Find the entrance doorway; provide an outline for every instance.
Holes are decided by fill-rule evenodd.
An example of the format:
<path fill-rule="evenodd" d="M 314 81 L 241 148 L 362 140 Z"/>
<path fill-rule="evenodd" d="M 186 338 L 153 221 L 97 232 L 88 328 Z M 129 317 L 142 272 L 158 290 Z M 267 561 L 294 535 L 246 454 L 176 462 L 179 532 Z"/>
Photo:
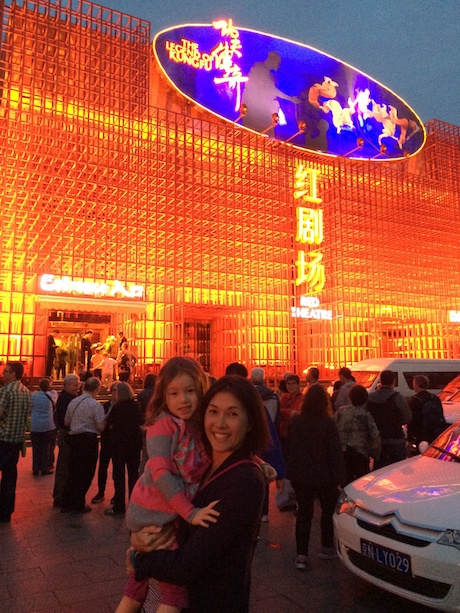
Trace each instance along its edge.
<path fill-rule="evenodd" d="M 48 326 L 47 335 L 51 334 L 53 330 L 58 330 L 59 333 L 55 335 L 55 342 L 57 346 L 56 357 L 53 366 L 53 375 L 55 379 L 61 380 L 68 374 L 80 374 L 83 365 L 81 353 L 81 340 L 88 331 L 93 331 L 90 339 L 91 347 L 103 345 L 107 348 L 110 342 L 112 319 L 110 314 L 73 311 L 69 312 L 50 310 L 48 314 Z M 115 338 L 112 352 L 116 353 L 119 348 Z"/>
<path fill-rule="evenodd" d="M 186 320 L 184 323 L 184 335 L 183 339 L 184 355 L 193 358 L 199 362 L 205 372 L 210 373 L 211 353 L 211 323 L 192 320 Z"/>

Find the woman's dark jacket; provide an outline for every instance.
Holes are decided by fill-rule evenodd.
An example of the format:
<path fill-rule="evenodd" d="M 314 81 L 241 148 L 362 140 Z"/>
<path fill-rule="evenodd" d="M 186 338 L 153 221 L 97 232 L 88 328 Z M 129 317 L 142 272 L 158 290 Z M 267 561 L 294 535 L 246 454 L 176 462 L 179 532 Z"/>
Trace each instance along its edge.
<path fill-rule="evenodd" d="M 136 575 L 137 580 L 153 577 L 161 581 L 188 586 L 190 598 L 188 613 L 249 613 L 249 601 L 251 564 L 258 535 L 265 491 L 265 480 L 260 467 L 250 461 L 247 453 L 240 449 L 231 455 L 211 477 L 208 483 L 201 488 L 194 499 L 195 506 L 203 507 L 216 500 L 220 501 L 215 508 L 221 513 L 216 522 L 207 528 L 190 526 L 182 520 L 178 535 L 179 549 L 174 551 L 157 551 L 142 557 Z M 243 464 L 234 465 L 243 459 Z"/>
<path fill-rule="evenodd" d="M 126 400 L 114 404 L 108 415 L 106 428 L 113 454 L 127 454 L 140 451 L 142 448 L 142 433 L 141 426 L 143 423 L 140 406 L 135 400 Z"/>
<path fill-rule="evenodd" d="M 340 438 L 336 425 L 330 417 L 305 417 L 298 414 L 291 419 L 288 430 L 288 443 L 289 453 L 287 474 L 292 483 L 313 487 L 320 487 L 326 485 L 346 485 L 346 476 Z"/>

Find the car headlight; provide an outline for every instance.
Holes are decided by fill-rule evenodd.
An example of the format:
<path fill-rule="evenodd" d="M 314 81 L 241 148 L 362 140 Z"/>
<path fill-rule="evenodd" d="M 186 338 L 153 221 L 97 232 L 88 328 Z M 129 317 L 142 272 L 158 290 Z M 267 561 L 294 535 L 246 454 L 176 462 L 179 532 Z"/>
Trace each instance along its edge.
<path fill-rule="evenodd" d="M 353 517 L 356 506 L 356 502 L 348 496 L 344 489 L 340 495 L 334 512 L 338 515 L 345 513 L 349 514 Z"/>
<path fill-rule="evenodd" d="M 446 530 L 443 534 L 438 540 L 438 544 L 454 547 L 460 550 L 460 530 Z"/>

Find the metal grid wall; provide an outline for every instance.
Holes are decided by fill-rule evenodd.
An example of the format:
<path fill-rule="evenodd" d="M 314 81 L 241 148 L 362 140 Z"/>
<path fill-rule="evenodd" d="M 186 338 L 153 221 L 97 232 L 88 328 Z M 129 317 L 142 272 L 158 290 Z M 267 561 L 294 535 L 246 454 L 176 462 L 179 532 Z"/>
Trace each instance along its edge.
<path fill-rule="evenodd" d="M 148 106 L 149 72 L 150 24 L 86 2 L 8 2 L 3 9 L 0 66 L 0 166 L 2 193 L 0 259 L 0 359 L 21 359 L 28 364 L 29 374 L 43 374 L 48 318 L 35 304 L 39 275 L 46 273 L 98 282 L 114 279 L 146 286 L 146 315 L 125 311 L 113 315 L 113 328 L 127 331 L 142 366 L 157 365 L 176 353 L 198 356 L 204 341 L 190 330 L 205 329 L 211 374 L 219 376 L 231 360 L 266 367 L 269 378 L 278 379 L 284 370 L 300 371 L 311 363 L 330 369 L 372 356 L 459 357 L 459 324 L 448 322 L 448 310 L 459 310 L 459 136 L 457 128 L 433 121 L 425 153 L 401 163 L 360 162 L 309 155 L 232 126 Z M 318 186 L 324 209 L 326 283 L 320 302 L 335 313 L 332 321 L 294 321 L 290 311 L 303 291 L 295 288 L 296 267 L 294 177 L 298 162 L 320 170 Z"/>
<path fill-rule="evenodd" d="M 185 331 L 188 320 L 212 321 L 211 371 L 220 373 L 233 356 L 250 364 L 277 364 L 281 371 L 292 365 L 292 323 L 288 315 L 293 291 L 291 246 L 294 222 L 286 184 L 293 162 L 289 156 L 275 152 L 265 140 L 218 125 L 146 106 L 150 46 L 148 24 L 88 4 L 60 7 L 56 15 L 53 3 L 8 4 L 3 15 L 4 68 L 0 145 L 5 179 L 2 218 L 2 317 L 0 355 L 30 362 L 29 374 L 40 374 L 44 368 L 47 320 L 36 308 L 35 301 L 39 276 L 46 273 L 101 283 L 111 279 L 145 285 L 147 306 L 145 317 L 127 312 L 119 316 L 116 328 L 129 329 L 141 365 L 157 364 L 172 355 L 189 351 Z M 17 310 L 16 328 L 9 315 Z M 50 44 L 57 53 L 48 54 Z M 104 16 L 110 27 L 99 19 Z"/>
<path fill-rule="evenodd" d="M 460 337 L 459 324 L 449 320 L 449 311 L 459 311 L 460 281 L 460 222 L 458 215 L 460 204 L 460 128 L 437 121 L 427 123 L 428 142 L 424 151 L 416 158 L 400 164 L 365 162 L 337 159 L 329 172 L 322 176 L 319 190 L 324 200 L 325 264 L 329 280 L 326 286 L 327 302 L 334 313 L 333 322 L 310 322 L 299 325 L 299 352 L 302 368 L 310 362 L 335 370 L 338 366 L 373 357 L 410 357 L 451 358 L 460 356 Z"/>

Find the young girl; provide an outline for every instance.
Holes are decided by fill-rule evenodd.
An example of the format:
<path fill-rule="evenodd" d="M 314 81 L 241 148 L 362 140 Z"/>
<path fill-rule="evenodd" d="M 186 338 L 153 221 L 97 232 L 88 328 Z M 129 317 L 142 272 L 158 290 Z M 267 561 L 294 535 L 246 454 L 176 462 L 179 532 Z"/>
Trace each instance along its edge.
<path fill-rule="evenodd" d="M 135 532 L 150 525 L 163 525 L 173 522 L 180 516 L 193 525 L 207 526 L 209 522 L 215 522 L 219 513 L 213 509 L 218 500 L 201 509 L 195 507 L 190 503 L 198 489 L 200 481 L 210 462 L 194 422 L 194 415 L 204 396 L 207 386 L 206 376 L 197 362 L 187 357 L 176 357 L 170 359 L 162 368 L 156 383 L 154 395 L 147 410 L 146 423 L 148 427 L 146 436 L 148 459 L 145 470 L 137 482 L 132 492 L 126 517 L 129 530 Z M 161 601 L 156 613 L 177 613 L 188 606 L 188 596 L 186 587 L 160 583 Z M 148 581 L 137 583 L 132 574 L 128 580 L 123 597 L 115 613 L 133 613 L 140 610 L 148 589 Z"/>

